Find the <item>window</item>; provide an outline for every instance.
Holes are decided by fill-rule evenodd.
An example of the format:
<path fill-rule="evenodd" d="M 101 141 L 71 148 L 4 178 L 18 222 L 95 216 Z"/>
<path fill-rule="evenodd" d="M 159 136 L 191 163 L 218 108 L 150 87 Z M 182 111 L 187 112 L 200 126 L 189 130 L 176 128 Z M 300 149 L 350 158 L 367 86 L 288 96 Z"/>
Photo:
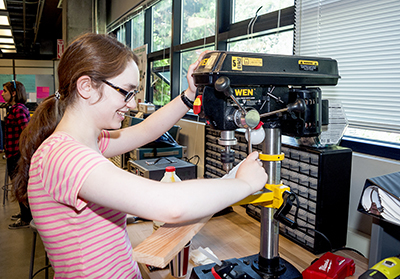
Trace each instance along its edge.
<path fill-rule="evenodd" d="M 172 0 L 163 0 L 154 5 L 152 9 L 152 51 L 156 51 L 165 49 L 170 47 L 171 43 L 171 34 L 172 4 Z"/>
<path fill-rule="evenodd" d="M 257 12 L 257 15 L 265 14 L 274 11 L 288 7 L 294 5 L 294 0 L 254 0 L 250 1 L 246 0 L 234 0 L 234 6 L 233 23 L 239 22 L 247 19 L 255 17 Z"/>
<path fill-rule="evenodd" d="M 290 31 L 276 33 L 259 37 L 247 39 L 246 40 L 234 41 L 228 44 L 228 50 L 232 51 L 247 52 L 267 53 L 272 54 L 287 54 L 289 55 L 293 53 L 293 33 L 290 29 Z"/>
<path fill-rule="evenodd" d="M 155 61 L 150 64 L 152 69 L 151 74 L 151 80 L 153 96 L 153 103 L 158 106 L 162 106 L 170 102 L 171 98 L 170 89 L 170 63 L 169 59 L 164 59 Z"/>
<path fill-rule="evenodd" d="M 188 42 L 214 35 L 215 33 L 215 0 L 200 0 L 196 1 L 190 0 L 183 0 L 183 11 L 182 24 L 184 32 L 182 32 L 182 43 Z"/>
<path fill-rule="evenodd" d="M 131 39 L 132 37 L 131 45 L 132 49 L 134 49 L 143 45 L 144 45 L 144 12 L 141 12 L 133 18 L 132 18 L 131 22 L 132 26 L 131 31 L 132 29 L 132 34 Z"/>
<path fill-rule="evenodd" d="M 182 64 L 181 75 L 181 91 L 187 88 L 188 87 L 187 76 L 187 72 L 190 65 L 194 62 L 195 62 L 198 57 L 203 51 L 208 50 L 213 50 L 213 46 L 209 47 L 207 47 L 195 50 L 188 51 L 184 52 L 182 52 L 181 57 Z"/>
<path fill-rule="evenodd" d="M 378 1 L 367 0 L 363 1 L 302 0 L 296 3 L 296 14 L 300 15 L 301 20 L 295 19 L 295 53 L 299 55 L 322 56 L 329 57 L 337 60 L 341 78 L 335 87 L 322 88 L 323 98 L 338 100 L 342 102 L 349 124 L 349 129 L 345 132 L 346 136 L 372 139 L 394 143 L 400 147 L 399 141 L 400 127 L 400 58 L 399 54 L 400 36 L 400 26 L 398 22 L 400 15 L 400 9 L 399 2 L 386 0 Z"/>
<path fill-rule="evenodd" d="M 145 44 L 149 44 L 149 51 L 148 56 L 150 77 L 147 83 L 146 101 L 151 101 L 158 106 L 163 106 L 187 87 L 187 72 L 189 65 L 193 63 L 201 52 L 207 49 L 234 50 L 239 51 L 288 54 L 292 54 L 294 13 L 294 0 L 255 0 L 250 2 L 242 0 L 228 1 L 206 0 L 145 0 L 132 7 L 132 14 L 128 14 L 117 22 L 110 23 L 108 32 L 112 32 L 117 35 L 120 41 L 135 48 Z M 219 21 L 220 33 L 215 35 L 217 18 Z M 257 19 L 249 26 L 250 19 L 255 17 L 257 11 Z M 172 34 L 179 36 L 172 38 Z M 126 37 L 125 32 L 130 32 Z"/>
<path fill-rule="evenodd" d="M 122 43 L 126 44 L 126 29 L 124 25 L 122 25 L 117 31 L 116 36 L 118 41 Z"/>

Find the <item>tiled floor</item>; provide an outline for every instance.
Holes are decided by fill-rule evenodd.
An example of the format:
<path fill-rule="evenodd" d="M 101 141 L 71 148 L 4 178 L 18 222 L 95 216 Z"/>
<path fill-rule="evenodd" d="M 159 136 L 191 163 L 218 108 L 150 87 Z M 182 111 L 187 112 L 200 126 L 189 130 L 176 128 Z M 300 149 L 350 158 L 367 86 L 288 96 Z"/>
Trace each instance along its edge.
<path fill-rule="evenodd" d="M 33 231 L 29 228 L 25 228 L 14 230 L 8 229 L 8 225 L 12 223 L 10 216 L 19 212 L 19 207 L 17 202 L 13 201 L 11 196 L 9 193 L 8 198 L 3 206 L 3 189 L 0 192 L 1 201 L 0 206 L 0 279 L 29 278 L 29 268 L 31 256 L 33 236 Z M 34 272 L 45 266 L 45 255 L 43 245 L 39 236 L 36 242 L 36 253 L 34 268 Z M 0 153 L 0 185 L 4 185 L 4 178 L 6 161 L 3 157 L 3 153 Z M 43 271 L 33 278 L 45 278 L 45 272 Z M 49 278 L 53 278 L 53 272 L 50 268 Z"/>

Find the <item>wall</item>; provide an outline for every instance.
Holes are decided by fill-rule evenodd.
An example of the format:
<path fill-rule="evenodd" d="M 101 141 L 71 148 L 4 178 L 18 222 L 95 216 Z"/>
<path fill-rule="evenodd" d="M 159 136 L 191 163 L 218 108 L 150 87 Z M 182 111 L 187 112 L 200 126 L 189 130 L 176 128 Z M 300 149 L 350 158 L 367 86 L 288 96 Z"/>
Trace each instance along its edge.
<path fill-rule="evenodd" d="M 187 153 L 186 157 L 189 158 L 197 154 L 200 158 L 197 168 L 197 177 L 204 177 L 204 156 L 205 150 L 204 152 L 205 140 L 205 124 L 203 123 L 182 119 L 177 123 L 181 128 L 179 136 L 178 143 L 181 145 L 187 146 Z M 196 163 L 196 159 L 193 159 L 192 163 Z"/>
<path fill-rule="evenodd" d="M 129 11 L 139 3 L 144 2 L 141 0 L 111 0 L 111 5 L 108 10 L 107 15 L 107 24 L 109 24 L 116 20 L 125 14 Z"/>
<path fill-rule="evenodd" d="M 353 154 L 351 187 L 350 191 L 349 212 L 347 243 L 348 247 L 354 248 L 361 252 L 368 258 L 369 253 L 370 237 L 372 221 L 372 217 L 368 216 L 357 211 L 358 204 L 360 199 L 362 190 L 364 186 L 366 179 L 391 173 L 400 171 L 400 161 L 393 160 L 357 153 Z"/>
<path fill-rule="evenodd" d="M 24 60 L 0 59 L 0 75 L 9 75 L 13 78 L 15 73 L 15 79 L 21 81 L 18 76 L 25 75 L 35 75 L 35 88 L 39 86 L 42 87 L 49 87 L 49 94 L 53 94 L 55 90 L 55 69 L 56 61 L 32 60 Z M 36 93 L 36 88 L 34 92 L 30 92 L 27 87 L 27 93 Z M 35 102 L 35 100 L 27 100 L 31 101 Z"/>

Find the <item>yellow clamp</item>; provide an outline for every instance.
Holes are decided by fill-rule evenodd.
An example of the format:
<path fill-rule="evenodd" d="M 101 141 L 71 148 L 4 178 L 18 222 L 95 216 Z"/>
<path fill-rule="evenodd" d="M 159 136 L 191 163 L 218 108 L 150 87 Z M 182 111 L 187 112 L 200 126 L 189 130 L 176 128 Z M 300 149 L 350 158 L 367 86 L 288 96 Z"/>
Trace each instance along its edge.
<path fill-rule="evenodd" d="M 284 153 L 274 155 L 264 154 L 260 153 L 259 155 L 259 159 L 263 161 L 280 161 L 284 160 Z"/>
<path fill-rule="evenodd" d="M 290 191 L 290 187 L 286 186 L 282 184 L 267 184 L 266 183 L 265 188 L 268 189 L 273 192 L 273 199 L 271 203 L 267 204 L 262 204 L 262 206 L 271 208 L 275 208 L 278 209 L 283 203 L 283 193 L 286 191 Z"/>
<path fill-rule="evenodd" d="M 232 205 L 233 206 L 240 205 L 253 204 L 257 204 L 270 203 L 273 201 L 274 197 L 274 193 L 266 188 L 264 188 L 264 189 L 253 194 Z"/>
<path fill-rule="evenodd" d="M 232 205 L 233 206 L 239 205 L 254 204 L 259 204 L 264 207 L 274 208 L 278 208 L 282 205 L 283 201 L 283 197 L 282 196 L 284 191 L 290 191 L 289 187 L 282 184 L 274 185 L 276 184 L 266 184 L 263 190 L 251 195 Z"/>
<path fill-rule="evenodd" d="M 284 191 L 290 191 L 289 187 L 282 184 L 266 184 L 263 190 L 255 193 L 232 205 L 233 206 L 238 205 L 255 204 L 259 204 L 265 207 L 275 208 L 279 208 L 283 202 L 283 198 L 282 196 Z M 275 155 L 263 154 L 259 153 L 259 159 L 263 161 L 280 161 L 284 160 L 284 153 L 279 154 Z"/>

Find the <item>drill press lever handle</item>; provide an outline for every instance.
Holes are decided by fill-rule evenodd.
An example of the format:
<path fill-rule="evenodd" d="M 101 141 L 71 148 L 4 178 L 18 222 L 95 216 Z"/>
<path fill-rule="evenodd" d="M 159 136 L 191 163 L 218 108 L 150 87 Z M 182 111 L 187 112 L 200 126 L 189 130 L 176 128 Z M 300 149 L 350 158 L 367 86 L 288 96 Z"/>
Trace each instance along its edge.
<path fill-rule="evenodd" d="M 233 91 L 230 85 L 230 80 L 228 77 L 222 76 L 215 81 L 214 88 L 218 91 L 223 92 L 226 97 L 230 97 L 232 99 L 242 112 L 244 114 L 248 113 L 246 111 L 237 100 L 234 95 L 233 92 Z"/>
<path fill-rule="evenodd" d="M 220 76 L 215 82 L 214 87 L 217 91 L 224 93 L 225 96 L 232 99 L 239 109 L 234 115 L 236 125 L 241 128 L 249 128 L 254 129 L 258 125 L 260 121 L 260 117 L 258 112 L 254 109 L 247 111 L 238 101 L 234 95 L 232 89 L 230 85 L 230 79 L 224 76 Z"/>
<path fill-rule="evenodd" d="M 286 112 L 304 112 L 306 109 L 306 105 L 304 99 L 296 99 L 296 101 L 294 103 L 288 104 L 286 108 L 281 109 L 265 113 L 260 115 L 260 119 L 261 118 L 273 115 L 279 113 Z"/>

